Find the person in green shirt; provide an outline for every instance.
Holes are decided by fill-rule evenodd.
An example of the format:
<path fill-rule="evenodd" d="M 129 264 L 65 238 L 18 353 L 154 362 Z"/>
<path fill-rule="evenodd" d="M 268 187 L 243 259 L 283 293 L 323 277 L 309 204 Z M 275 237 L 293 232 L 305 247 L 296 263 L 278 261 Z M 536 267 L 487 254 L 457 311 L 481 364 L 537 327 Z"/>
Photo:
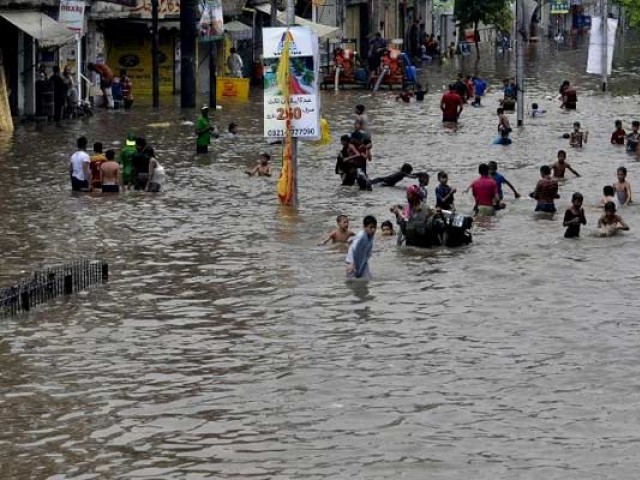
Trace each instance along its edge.
<path fill-rule="evenodd" d="M 127 137 L 124 148 L 120 152 L 118 159 L 118 163 L 120 164 L 121 168 L 123 185 L 130 186 L 133 184 L 132 174 L 133 170 L 132 161 L 133 156 L 136 152 L 136 136 L 131 132 Z"/>
<path fill-rule="evenodd" d="M 211 142 L 211 137 L 213 133 L 214 138 L 217 138 L 218 134 L 217 130 L 214 125 L 213 127 L 209 118 L 209 107 L 205 106 L 201 109 L 201 115 L 198 119 L 196 125 L 197 143 L 196 141 L 197 153 L 200 154 L 208 153 L 208 147 Z"/>

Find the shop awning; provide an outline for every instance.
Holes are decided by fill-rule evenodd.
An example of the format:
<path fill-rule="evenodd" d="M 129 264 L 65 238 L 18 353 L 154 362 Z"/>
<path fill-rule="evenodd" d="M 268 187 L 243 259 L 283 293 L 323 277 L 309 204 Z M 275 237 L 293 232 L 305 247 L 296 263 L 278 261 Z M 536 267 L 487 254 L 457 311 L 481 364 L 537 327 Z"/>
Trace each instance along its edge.
<path fill-rule="evenodd" d="M 243 23 L 236 21 L 232 21 L 224 24 L 224 31 L 229 34 L 230 37 L 235 40 L 247 40 L 252 38 L 253 32 L 253 28 Z"/>
<path fill-rule="evenodd" d="M 295 25 L 309 28 L 317 34 L 319 38 L 328 37 L 334 35 L 341 28 L 312 22 L 299 16 L 295 16 Z M 277 22 L 282 25 L 287 25 L 286 12 L 277 11 Z M 268 3 L 254 7 L 259 11 L 268 15 L 271 13 L 271 7 Z"/>
<path fill-rule="evenodd" d="M 75 34 L 64 26 L 42 12 L 34 11 L 0 11 L 0 16 L 4 18 L 8 21 L 27 34 L 37 40 L 41 47 L 49 47 L 63 45 L 71 42 L 75 40 Z"/>

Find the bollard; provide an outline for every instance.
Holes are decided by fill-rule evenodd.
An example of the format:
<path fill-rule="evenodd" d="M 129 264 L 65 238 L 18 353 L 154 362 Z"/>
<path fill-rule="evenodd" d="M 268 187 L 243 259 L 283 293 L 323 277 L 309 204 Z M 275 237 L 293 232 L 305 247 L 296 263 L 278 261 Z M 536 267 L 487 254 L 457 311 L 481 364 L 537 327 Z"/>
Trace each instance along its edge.
<path fill-rule="evenodd" d="M 69 295 L 73 293 L 73 277 L 72 273 L 69 272 L 65 275 L 64 280 L 64 293 L 65 295 Z"/>
<path fill-rule="evenodd" d="M 23 291 L 20 293 L 20 297 L 22 310 L 28 312 L 30 309 L 30 298 L 29 291 Z"/>
<path fill-rule="evenodd" d="M 102 282 L 107 284 L 109 275 L 109 270 L 108 263 L 103 263 L 102 266 Z"/>

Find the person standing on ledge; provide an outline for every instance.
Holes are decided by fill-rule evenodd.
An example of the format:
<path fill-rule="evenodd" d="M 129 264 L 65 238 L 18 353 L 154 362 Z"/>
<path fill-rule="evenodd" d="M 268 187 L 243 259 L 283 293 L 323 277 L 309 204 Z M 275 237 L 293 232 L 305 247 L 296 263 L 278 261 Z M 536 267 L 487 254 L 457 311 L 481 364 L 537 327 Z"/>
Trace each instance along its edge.
<path fill-rule="evenodd" d="M 196 132 L 197 138 L 196 145 L 197 149 L 196 150 L 198 154 L 204 154 L 208 153 L 208 147 L 211 142 L 212 133 L 217 139 L 218 133 L 215 127 L 211 125 L 211 122 L 209 118 L 209 106 L 204 106 L 201 110 L 201 114 L 196 123 Z"/>
<path fill-rule="evenodd" d="M 100 77 L 100 88 L 103 94 L 103 107 L 113 109 L 114 107 L 114 101 L 112 92 L 112 88 L 114 77 L 113 71 L 105 64 L 100 64 L 88 63 L 87 67 L 89 71 L 97 73 Z"/>
<path fill-rule="evenodd" d="M 230 76 L 236 78 L 242 78 L 243 60 L 237 52 L 235 48 L 230 48 L 230 55 L 227 61 L 227 67 L 230 73 Z"/>

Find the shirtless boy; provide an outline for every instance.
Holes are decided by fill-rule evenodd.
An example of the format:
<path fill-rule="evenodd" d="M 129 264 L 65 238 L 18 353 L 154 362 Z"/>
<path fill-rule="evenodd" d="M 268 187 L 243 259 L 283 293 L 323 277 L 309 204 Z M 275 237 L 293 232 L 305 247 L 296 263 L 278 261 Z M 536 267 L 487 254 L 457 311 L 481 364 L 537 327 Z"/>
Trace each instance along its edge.
<path fill-rule="evenodd" d="M 352 237 L 356 234 L 353 231 L 349 230 L 349 221 L 347 215 L 338 215 L 336 219 L 337 228 L 328 234 L 326 238 L 319 245 L 325 245 L 330 241 L 333 243 L 347 243 L 351 237 Z"/>
<path fill-rule="evenodd" d="M 626 179 L 627 173 L 627 169 L 624 167 L 619 167 L 617 170 L 617 182 L 613 184 L 613 188 L 614 188 L 617 199 L 620 206 L 624 206 L 629 205 L 632 201 L 631 188 L 630 184 Z"/>
<path fill-rule="evenodd" d="M 102 179 L 101 190 L 102 188 L 102 193 L 120 193 L 120 185 L 124 191 L 124 187 L 121 174 L 120 165 L 115 160 L 115 150 L 107 150 L 105 155 L 106 161 L 101 164 L 100 168 Z"/>
<path fill-rule="evenodd" d="M 559 179 L 564 179 L 565 171 L 568 170 L 570 171 L 578 177 L 581 175 L 573 169 L 566 161 L 566 152 L 563 150 L 559 150 L 557 154 L 557 162 L 551 166 L 554 178 Z"/>
<path fill-rule="evenodd" d="M 616 208 L 614 202 L 609 202 L 604 206 L 605 213 L 600 218 L 598 222 L 598 228 L 601 236 L 610 236 L 614 235 L 621 230 L 629 230 L 629 227 L 616 212 Z"/>
<path fill-rule="evenodd" d="M 258 176 L 271 176 L 272 172 L 272 168 L 270 164 L 270 155 L 267 153 L 261 153 L 260 158 L 258 165 L 257 165 L 251 169 L 246 171 L 247 174 L 251 176 L 257 175 Z"/>
<path fill-rule="evenodd" d="M 574 122 L 574 129 L 571 133 L 569 139 L 570 137 L 570 146 L 576 148 L 582 148 L 583 144 L 587 144 L 588 132 L 584 132 L 580 130 L 581 126 L 580 122 Z"/>

